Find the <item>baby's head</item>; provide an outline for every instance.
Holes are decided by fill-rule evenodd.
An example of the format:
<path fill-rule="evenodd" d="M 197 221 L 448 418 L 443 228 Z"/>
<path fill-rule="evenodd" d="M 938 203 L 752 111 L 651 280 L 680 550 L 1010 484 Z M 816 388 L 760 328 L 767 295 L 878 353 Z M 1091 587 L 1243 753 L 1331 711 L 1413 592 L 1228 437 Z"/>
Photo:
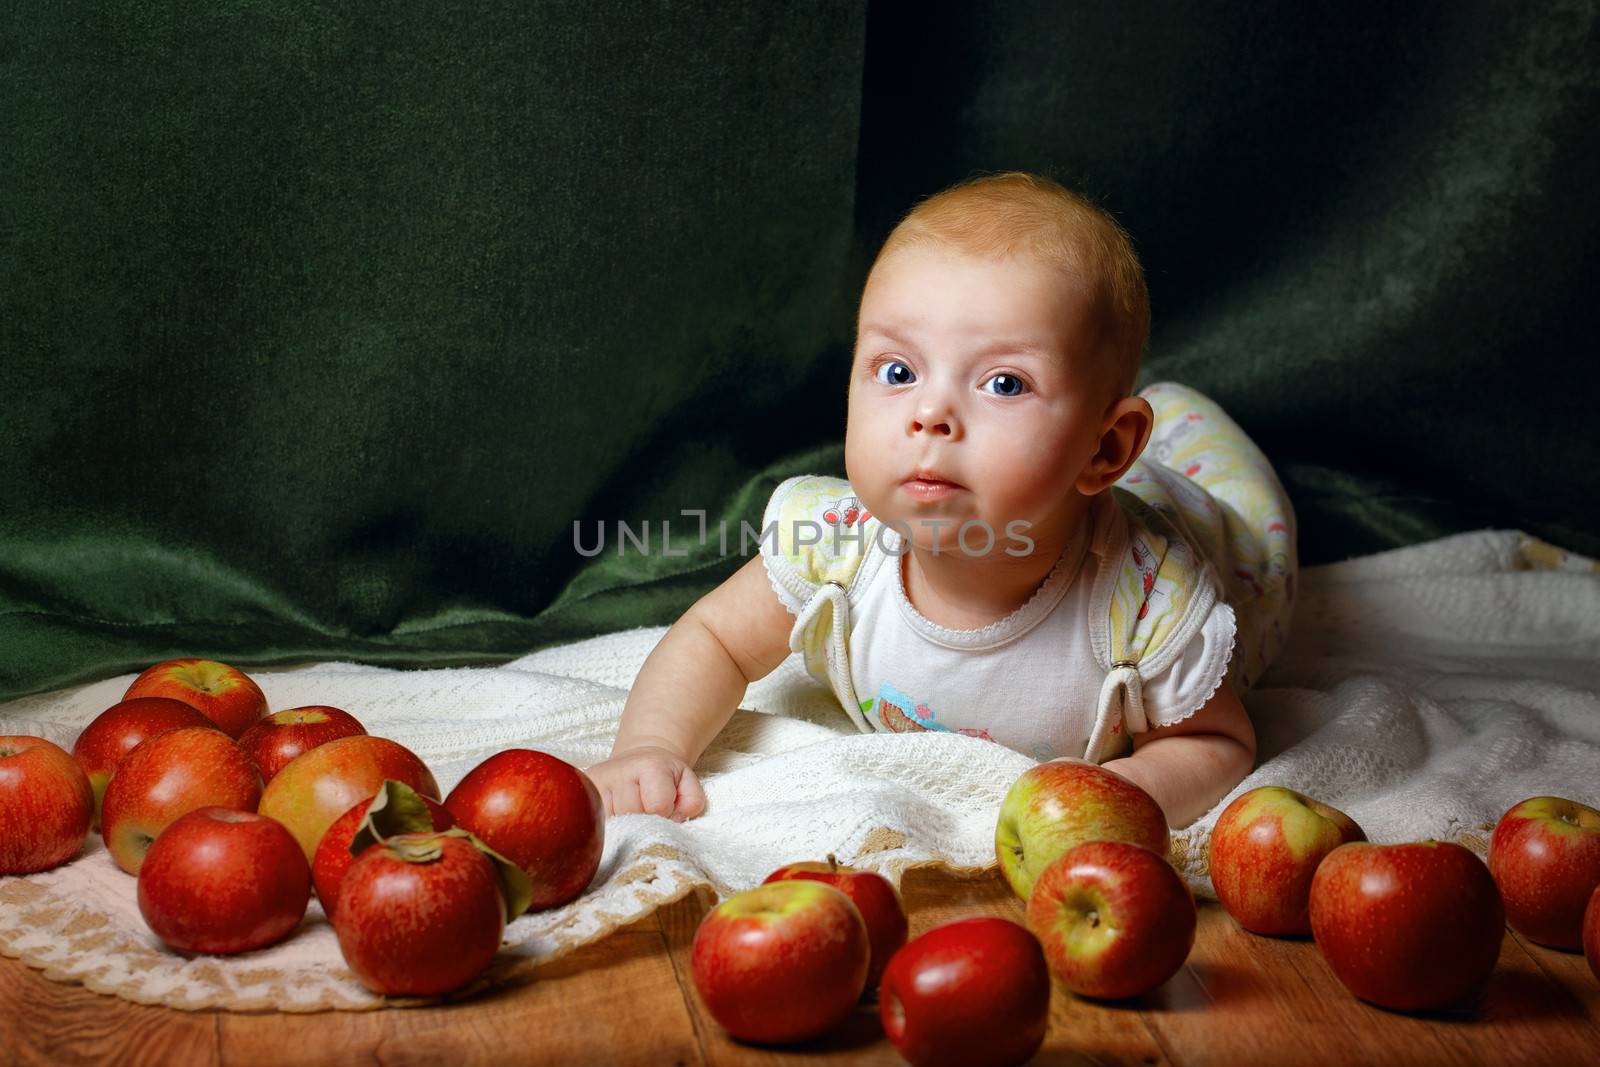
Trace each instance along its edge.
<path fill-rule="evenodd" d="M 919 203 L 888 237 L 874 264 L 862 295 L 850 384 L 846 448 L 847 475 L 863 505 L 880 519 L 907 521 L 917 545 L 954 551 L 959 524 L 981 519 L 1005 547 L 1007 523 L 1024 519 L 1043 548 L 1058 547 L 1082 518 L 1092 497 L 1115 481 L 1142 449 L 1153 420 L 1147 402 L 1130 395 L 1149 328 L 1148 298 L 1141 268 L 1127 234 L 1102 208 L 1047 179 L 1013 172 L 965 182 Z M 906 483 L 918 471 L 941 476 L 953 489 Z M 969 555 L 980 555 L 985 535 L 976 528 L 962 544 Z M 924 526 L 929 519 L 951 519 L 950 529 Z"/>

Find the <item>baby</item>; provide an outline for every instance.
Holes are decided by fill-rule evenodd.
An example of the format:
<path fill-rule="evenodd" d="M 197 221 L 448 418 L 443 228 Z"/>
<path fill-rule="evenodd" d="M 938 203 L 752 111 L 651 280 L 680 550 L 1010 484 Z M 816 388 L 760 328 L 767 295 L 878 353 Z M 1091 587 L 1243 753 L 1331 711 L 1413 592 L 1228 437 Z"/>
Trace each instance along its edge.
<path fill-rule="evenodd" d="M 609 811 L 693 818 L 706 806 L 693 765 L 735 711 L 747 688 L 799 649 L 860 730 L 948 730 L 988 739 L 1041 759 L 1091 759 L 1144 788 L 1179 828 L 1209 810 L 1252 768 L 1256 737 L 1235 688 L 1244 685 L 1231 594 L 1293 585 L 1292 517 L 1264 459 L 1215 405 L 1178 385 L 1131 393 L 1150 326 L 1143 272 L 1123 229 L 1097 206 L 1047 179 L 1014 173 L 967 181 L 922 202 L 890 233 L 862 293 L 849 383 L 845 462 L 849 479 L 791 478 L 775 491 L 763 524 L 780 523 L 753 558 L 676 622 L 645 661 L 627 699 L 611 756 L 588 769 Z M 1261 567 L 1214 559 L 1242 543 L 1236 509 L 1217 508 L 1196 476 L 1227 459 L 1214 448 L 1175 474 L 1160 462 L 1138 462 L 1154 431 L 1169 460 L 1202 428 L 1214 425 L 1238 446 L 1234 462 L 1283 503 L 1271 524 L 1281 548 Z M 1283 636 L 1287 596 L 1263 637 L 1250 639 L 1258 661 Z M 1140 505 L 1141 484 L 1169 492 L 1179 506 Z M 822 539 L 786 528 L 794 516 L 815 516 Z M 1210 534 L 1183 514 L 1215 518 Z"/>

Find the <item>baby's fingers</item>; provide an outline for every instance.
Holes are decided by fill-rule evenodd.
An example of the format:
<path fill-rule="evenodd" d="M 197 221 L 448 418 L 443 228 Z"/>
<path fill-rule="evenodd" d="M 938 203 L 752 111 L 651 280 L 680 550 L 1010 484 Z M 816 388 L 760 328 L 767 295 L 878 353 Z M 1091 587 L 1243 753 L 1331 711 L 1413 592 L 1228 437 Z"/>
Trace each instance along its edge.
<path fill-rule="evenodd" d="M 607 789 L 610 810 L 610 814 L 615 815 L 638 813 L 644 810 L 638 787 L 635 782 L 629 780 L 621 783 L 614 789 Z"/>
<path fill-rule="evenodd" d="M 677 785 L 677 798 L 675 819 L 686 820 L 700 815 L 706 809 L 706 800 L 702 786 L 694 772 L 685 768 Z"/>
<path fill-rule="evenodd" d="M 677 795 L 677 789 L 672 776 L 657 769 L 639 775 L 638 790 L 642 811 L 649 814 L 672 816 Z"/>

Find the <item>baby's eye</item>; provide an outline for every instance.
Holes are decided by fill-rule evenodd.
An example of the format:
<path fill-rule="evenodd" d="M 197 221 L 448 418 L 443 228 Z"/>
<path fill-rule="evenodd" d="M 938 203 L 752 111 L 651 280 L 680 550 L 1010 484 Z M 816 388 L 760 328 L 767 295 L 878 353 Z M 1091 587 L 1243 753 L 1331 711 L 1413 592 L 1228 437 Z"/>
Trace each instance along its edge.
<path fill-rule="evenodd" d="M 880 364 L 874 370 L 874 379 L 881 384 L 892 385 L 901 385 L 908 384 L 915 380 L 915 375 L 906 364 L 898 360 L 891 360 Z"/>
<path fill-rule="evenodd" d="M 1007 397 L 1018 396 L 1028 391 L 1026 384 L 1018 376 L 1007 374 L 998 374 L 987 380 L 984 385 L 994 385 L 993 394 Z"/>

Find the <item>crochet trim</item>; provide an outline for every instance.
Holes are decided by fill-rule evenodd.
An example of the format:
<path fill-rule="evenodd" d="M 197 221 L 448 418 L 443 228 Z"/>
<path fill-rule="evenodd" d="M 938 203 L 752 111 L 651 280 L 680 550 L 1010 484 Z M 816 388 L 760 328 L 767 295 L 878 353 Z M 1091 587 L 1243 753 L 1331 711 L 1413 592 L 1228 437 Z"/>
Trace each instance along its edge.
<path fill-rule="evenodd" d="M 1174 725 L 1180 723 L 1193 716 L 1207 704 L 1226 679 L 1229 667 L 1232 661 L 1238 634 L 1236 616 L 1231 605 L 1219 599 L 1212 610 L 1226 613 L 1229 620 L 1232 635 L 1220 657 L 1213 657 L 1217 664 L 1213 681 L 1204 694 L 1192 708 L 1179 716 L 1163 721 L 1150 723 L 1150 729 Z"/>
<path fill-rule="evenodd" d="M 1085 536 L 1078 546 L 1079 551 L 1074 554 L 1072 544 L 1064 549 L 1044 579 L 1024 603 L 1000 619 L 975 629 L 957 629 L 944 626 L 927 618 L 910 601 L 905 588 L 903 557 L 886 552 L 895 562 L 894 593 L 900 608 L 915 631 L 930 641 L 956 650 L 971 651 L 993 648 L 1021 637 L 1044 620 L 1070 589 L 1086 556 L 1092 536 Z M 905 539 L 896 532 L 895 549 L 899 548 Z"/>

